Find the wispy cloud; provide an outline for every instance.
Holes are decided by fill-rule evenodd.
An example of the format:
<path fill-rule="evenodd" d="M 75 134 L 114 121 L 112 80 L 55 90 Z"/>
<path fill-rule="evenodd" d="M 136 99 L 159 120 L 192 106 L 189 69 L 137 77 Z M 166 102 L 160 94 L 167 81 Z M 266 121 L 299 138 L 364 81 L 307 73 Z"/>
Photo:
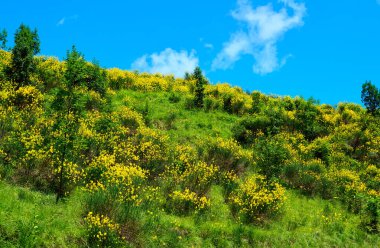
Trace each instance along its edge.
<path fill-rule="evenodd" d="M 193 49 L 190 53 L 183 50 L 178 52 L 170 48 L 167 48 L 159 53 L 154 53 L 150 55 L 145 55 L 139 58 L 132 63 L 132 68 L 140 71 L 152 73 L 173 74 L 177 77 L 183 77 L 186 72 L 192 72 L 199 62 L 199 60 L 196 56 L 196 53 Z"/>
<path fill-rule="evenodd" d="M 380 6 L 380 0 L 376 0 L 377 4 L 379 4 Z"/>
<path fill-rule="evenodd" d="M 298 3 L 293 0 L 279 0 L 284 6 L 277 12 L 270 3 L 263 6 L 253 7 L 248 0 L 238 0 L 238 8 L 232 12 L 232 17 L 243 24 L 243 29 L 235 32 L 231 35 L 230 40 L 224 43 L 222 51 L 217 55 L 212 64 L 212 69 L 226 69 L 230 68 L 244 55 L 250 55 L 254 57 L 255 61 L 253 67 L 253 71 L 258 74 L 268 74 L 283 66 L 291 55 L 279 59 L 277 53 L 277 44 L 279 40 L 287 31 L 303 24 L 303 19 L 306 13 L 306 8 L 304 3 Z M 291 9 L 292 15 L 288 14 Z"/>
<path fill-rule="evenodd" d="M 71 21 L 76 20 L 80 17 L 77 15 L 71 15 L 73 16 L 64 17 L 59 20 L 56 25 L 58 26 L 62 26 L 63 25 L 68 21 Z"/>
<path fill-rule="evenodd" d="M 209 49 L 213 49 L 214 48 L 213 44 L 209 43 L 205 43 L 204 46 L 205 48 Z"/>

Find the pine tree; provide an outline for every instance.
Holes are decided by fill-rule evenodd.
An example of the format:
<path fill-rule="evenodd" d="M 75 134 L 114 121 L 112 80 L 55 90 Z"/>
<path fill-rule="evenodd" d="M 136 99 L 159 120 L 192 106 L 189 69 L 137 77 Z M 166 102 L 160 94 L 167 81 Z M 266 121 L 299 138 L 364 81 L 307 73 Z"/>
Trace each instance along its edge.
<path fill-rule="evenodd" d="M 380 93 L 378 89 L 370 82 L 372 81 L 366 81 L 362 86 L 361 98 L 363 103 L 367 109 L 368 113 L 374 115 L 379 111 L 380 107 Z"/>
<path fill-rule="evenodd" d="M 200 108 L 204 107 L 203 106 L 204 95 L 205 85 L 207 84 L 207 80 L 204 77 L 200 68 L 201 67 L 196 67 L 192 76 L 192 77 L 196 82 L 195 92 L 194 103 L 195 107 Z"/>
<path fill-rule="evenodd" d="M 52 107 L 56 114 L 56 123 L 54 133 L 57 135 L 54 137 L 55 155 L 55 161 L 57 161 L 55 165 L 56 177 L 56 201 L 64 197 L 65 195 L 73 185 L 70 185 L 70 173 L 67 167 L 76 163 L 74 156 L 75 151 L 74 146 L 74 142 L 76 138 L 79 127 L 79 118 L 84 114 L 84 108 L 82 100 L 82 91 L 78 89 L 85 85 L 86 81 L 85 67 L 86 65 L 83 55 L 76 50 L 75 46 L 73 46 L 71 51 L 67 53 L 65 77 L 65 81 L 57 91 Z"/>
<path fill-rule="evenodd" d="M 0 45 L 0 49 L 6 50 L 7 36 L 7 32 L 4 28 L 0 33 L 0 40 L 1 44 Z"/>
<path fill-rule="evenodd" d="M 40 43 L 36 28 L 33 32 L 27 25 L 21 24 L 17 30 L 15 34 L 15 45 L 12 50 L 12 59 L 10 67 L 7 69 L 7 73 L 10 80 L 16 83 L 16 88 L 23 86 L 28 85 L 30 81 L 30 77 L 31 73 L 35 71 L 36 66 L 34 62 L 34 57 L 40 50 Z"/>

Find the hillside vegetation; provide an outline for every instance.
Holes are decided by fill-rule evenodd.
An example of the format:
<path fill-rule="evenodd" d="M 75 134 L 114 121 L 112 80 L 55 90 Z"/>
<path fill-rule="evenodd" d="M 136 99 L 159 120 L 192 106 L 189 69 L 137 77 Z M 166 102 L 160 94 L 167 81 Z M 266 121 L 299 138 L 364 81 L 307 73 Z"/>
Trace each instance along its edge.
<path fill-rule="evenodd" d="M 198 68 L 184 78 L 127 71 L 115 68 L 105 69 L 96 64 L 85 61 L 84 56 L 73 47 L 64 62 L 52 57 L 34 56 L 31 62 L 32 67 L 23 78 L 13 76 L 23 69 L 15 70 L 15 51 L 0 51 L 0 247 L 253 247 L 374 247 L 380 245 L 380 119 L 375 105 L 374 111 L 367 111 L 358 104 L 342 103 L 332 106 L 299 97 L 268 96 L 256 91 L 249 93 L 225 83 L 209 84 Z"/>

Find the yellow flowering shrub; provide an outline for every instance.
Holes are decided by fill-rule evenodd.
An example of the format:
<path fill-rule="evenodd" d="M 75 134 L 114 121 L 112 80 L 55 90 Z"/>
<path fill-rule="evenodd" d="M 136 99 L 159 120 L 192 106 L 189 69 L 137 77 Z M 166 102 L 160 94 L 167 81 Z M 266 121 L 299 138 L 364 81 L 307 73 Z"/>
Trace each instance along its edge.
<path fill-rule="evenodd" d="M 38 109 L 41 105 L 43 100 L 43 96 L 40 91 L 33 86 L 23 86 L 25 87 L 21 87 L 15 91 L 14 91 L 10 97 L 10 101 L 13 102 L 11 103 L 21 109 L 27 109 L 34 110 Z"/>
<path fill-rule="evenodd" d="M 106 101 L 98 92 L 91 90 L 88 91 L 84 93 L 86 94 L 84 94 L 86 102 L 85 101 L 85 106 L 87 110 L 91 110 L 100 109 L 102 105 L 103 105 L 107 102 Z"/>
<path fill-rule="evenodd" d="M 264 176 L 258 175 L 252 175 L 239 185 L 237 189 L 233 191 L 229 197 L 230 202 L 234 211 L 241 215 L 247 222 L 260 222 L 273 215 L 278 213 L 285 200 L 285 190 L 280 184 L 273 182 L 271 183 L 266 181 Z"/>
<path fill-rule="evenodd" d="M 214 98 L 218 99 L 222 99 L 223 103 L 223 109 L 228 112 L 236 114 L 243 114 L 248 112 L 252 107 L 252 98 L 247 94 L 243 92 L 241 88 L 237 87 L 232 87 L 228 84 L 224 83 L 219 83 L 215 85 L 207 85 L 205 89 L 205 94 Z"/>
<path fill-rule="evenodd" d="M 161 91 L 166 91 L 168 90 L 170 85 L 167 79 L 163 76 L 159 74 L 152 75 L 143 73 L 136 77 L 136 79 L 133 84 L 132 89 L 140 91 L 148 92 Z"/>
<path fill-rule="evenodd" d="M 138 164 L 145 169 L 149 169 L 153 174 L 158 174 L 164 170 L 164 165 L 168 159 L 168 137 L 159 133 L 152 129 L 144 127 L 139 127 L 135 136 L 131 138 L 131 145 L 135 146 L 134 153 L 139 159 Z"/>
<path fill-rule="evenodd" d="M 179 180 L 184 187 L 189 189 L 198 193 L 205 193 L 208 189 L 212 182 L 214 182 L 216 178 L 219 167 L 209 164 L 204 163 L 206 162 L 200 161 L 199 162 L 188 165 L 182 175 L 180 175 Z"/>
<path fill-rule="evenodd" d="M 371 189 L 375 191 L 380 195 L 380 168 L 379 168 L 374 165 L 369 165 L 363 172 L 362 170 L 361 176 L 360 174 L 361 179 L 366 185 L 369 189 Z"/>
<path fill-rule="evenodd" d="M 225 170 L 239 170 L 244 168 L 248 166 L 252 161 L 252 152 L 244 149 L 233 139 L 224 139 L 219 137 L 215 139 L 207 139 L 203 145 L 206 149 L 203 151 L 205 159 L 210 163 L 217 165 L 220 169 Z"/>
<path fill-rule="evenodd" d="M 194 84 L 194 82 L 189 81 L 177 78 L 176 78 L 174 82 L 172 87 L 172 91 L 182 93 L 190 93 L 190 85 L 188 84 Z"/>
<path fill-rule="evenodd" d="M 210 206 L 210 200 L 205 196 L 200 196 L 196 193 L 188 189 L 183 190 L 185 191 L 175 191 L 169 195 L 168 204 L 168 209 L 178 214 L 187 214 L 194 211 L 199 211 L 205 209 Z"/>
<path fill-rule="evenodd" d="M 132 86 L 136 78 L 136 74 L 133 73 L 128 71 L 124 71 L 117 68 L 112 68 L 107 70 L 107 77 L 111 89 L 116 90 L 128 88 Z"/>
<path fill-rule="evenodd" d="M 10 65 L 11 61 L 11 53 L 0 49 L 0 82 L 6 79 L 5 75 L 4 74 L 4 70 L 6 67 Z"/>
<path fill-rule="evenodd" d="M 104 215 L 94 214 L 93 212 L 89 212 L 85 218 L 85 221 L 87 225 L 88 239 L 89 244 L 94 247 L 112 247 L 121 242 L 118 238 L 120 234 L 120 226 L 109 218 L 108 216 Z"/>
<path fill-rule="evenodd" d="M 86 169 L 85 174 L 86 180 L 85 189 L 90 192 L 94 192 L 107 190 L 111 190 L 113 194 L 116 194 L 114 199 L 123 202 L 128 202 L 137 205 L 141 204 L 141 198 L 139 195 L 142 183 L 143 183 L 147 176 L 147 172 L 136 165 L 131 164 L 129 165 L 125 165 L 116 163 L 114 154 L 112 155 L 103 153 L 93 161 Z"/>
<path fill-rule="evenodd" d="M 127 107 L 121 107 L 116 113 L 121 124 L 123 126 L 130 129 L 134 130 L 140 127 L 141 127 L 145 126 L 144 121 L 142 115 L 135 111 Z"/>
<path fill-rule="evenodd" d="M 118 199 L 123 202 L 130 202 L 136 205 L 140 205 L 142 200 L 139 194 L 141 187 L 142 183 L 143 183 L 147 176 L 147 172 L 143 170 L 139 167 L 134 165 L 125 166 L 120 164 L 116 164 L 108 169 L 104 174 L 105 183 L 108 187 L 117 189 L 118 193 Z"/>
<path fill-rule="evenodd" d="M 176 164 L 182 167 L 183 168 L 192 164 L 195 163 L 198 158 L 198 155 L 196 150 L 193 146 L 187 145 L 176 145 L 173 152 L 173 158 L 174 164 Z"/>
<path fill-rule="evenodd" d="M 60 62 L 57 58 L 40 56 L 35 58 L 36 64 L 36 73 L 32 76 L 31 80 L 37 83 L 38 87 L 43 89 L 46 91 L 56 87 L 64 81 L 64 74 L 66 67 L 64 62 Z"/>

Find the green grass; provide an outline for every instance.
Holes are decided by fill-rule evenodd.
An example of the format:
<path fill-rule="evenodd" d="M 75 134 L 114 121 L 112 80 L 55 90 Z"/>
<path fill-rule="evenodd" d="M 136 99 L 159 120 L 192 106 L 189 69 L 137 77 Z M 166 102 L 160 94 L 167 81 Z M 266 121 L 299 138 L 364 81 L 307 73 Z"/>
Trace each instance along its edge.
<path fill-rule="evenodd" d="M 85 246 L 85 231 L 82 225 L 82 208 L 79 194 L 74 194 L 64 202 L 55 203 L 55 195 L 47 195 L 24 188 L 13 186 L 0 182 L 0 247 L 81 247 Z"/>
<path fill-rule="evenodd" d="M 169 100 L 170 93 L 164 92 L 153 92 L 145 93 L 128 90 L 121 90 L 112 98 L 112 107 L 115 109 L 125 105 L 134 109 L 141 113 L 144 110 L 146 102 L 148 103 L 148 112 L 149 126 L 166 131 L 172 141 L 176 143 L 194 143 L 198 140 L 204 139 L 204 137 L 216 137 L 231 138 L 232 136 L 231 128 L 237 121 L 240 117 L 221 111 L 215 111 L 209 112 L 189 109 L 185 109 L 185 100 L 183 96 L 179 102 L 175 103 L 171 103 Z M 172 114 L 174 118 L 172 125 L 169 125 L 168 120 Z"/>
<path fill-rule="evenodd" d="M 126 223 L 126 234 L 130 245 L 138 247 L 379 247 L 380 236 L 370 235 L 360 229 L 360 216 L 349 213 L 342 204 L 335 200 L 330 201 L 315 197 L 306 197 L 293 190 L 287 190 L 287 199 L 281 213 L 273 219 L 260 225 L 240 223 L 232 214 L 228 205 L 225 201 L 222 186 L 213 185 L 208 193 L 211 203 L 210 209 L 205 212 L 192 214 L 188 216 L 179 216 L 167 213 L 162 209 L 146 209 L 135 214 L 130 223 Z M 85 199 L 84 194 L 77 191 L 64 201 L 55 204 L 55 195 L 48 195 L 0 182 L 0 247 L 87 247 L 85 228 L 82 223 L 85 210 L 82 203 Z M 215 137 L 232 138 L 231 127 L 241 118 L 221 111 L 209 112 L 185 109 L 185 100 L 183 95 L 179 102 L 169 102 L 170 93 L 164 92 L 145 93 L 127 90 L 117 91 L 111 101 L 111 108 L 116 109 L 127 105 L 143 114 L 147 102 L 149 111 L 145 117 L 150 127 L 163 130 L 174 144 L 181 144 L 185 143 L 196 144 L 207 137 Z"/>
<path fill-rule="evenodd" d="M 368 234 L 358 228 L 360 221 L 358 216 L 349 213 L 338 202 L 328 201 L 318 198 L 309 198 L 301 195 L 294 191 L 288 191 L 285 205 L 282 213 L 270 222 L 258 225 L 240 223 L 237 219 L 232 216 L 228 206 L 224 201 L 222 187 L 213 185 L 209 194 L 212 203 L 210 211 L 203 213 L 196 213 L 192 215 L 183 217 L 173 215 L 160 211 L 145 217 L 140 228 L 140 243 L 145 247 L 377 247 L 380 243 L 380 237 Z"/>

